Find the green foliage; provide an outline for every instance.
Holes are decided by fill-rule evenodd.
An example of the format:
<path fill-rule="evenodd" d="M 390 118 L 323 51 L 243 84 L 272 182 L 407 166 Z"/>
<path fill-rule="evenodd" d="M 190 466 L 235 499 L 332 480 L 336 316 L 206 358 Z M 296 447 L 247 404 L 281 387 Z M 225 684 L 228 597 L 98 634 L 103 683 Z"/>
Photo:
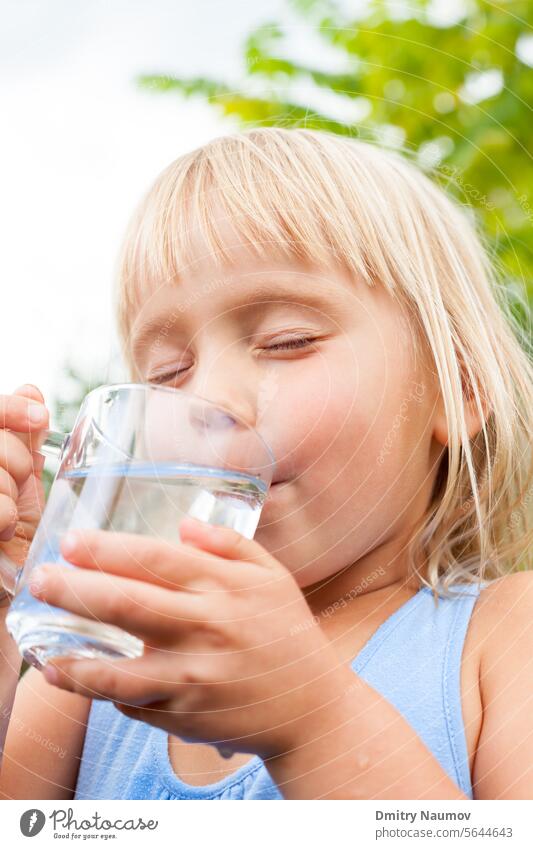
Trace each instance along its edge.
<path fill-rule="evenodd" d="M 323 70 L 319 49 L 315 64 L 292 61 L 285 46 L 291 35 L 278 22 L 264 24 L 251 33 L 244 43 L 245 78 L 237 87 L 216 79 L 142 75 L 137 80 L 142 87 L 203 99 L 224 115 L 236 118 L 242 126 L 305 126 L 365 138 L 405 150 L 439 182 L 473 209 L 488 239 L 494 261 L 507 284 L 514 311 L 526 326 L 530 307 L 521 292 L 533 301 L 533 204 L 531 183 L 533 68 L 517 55 L 518 39 L 532 38 L 533 4 L 526 0 L 497 5 L 481 0 L 465 0 L 464 13 L 451 22 L 436 21 L 434 5 L 424 0 L 401 5 L 372 0 L 359 18 L 351 17 L 333 0 L 288 0 L 289 9 L 301 17 L 300 30 L 306 30 L 339 58 L 340 71 Z M 335 101 L 334 115 L 299 100 L 297 90 L 310 82 L 326 103 Z"/>

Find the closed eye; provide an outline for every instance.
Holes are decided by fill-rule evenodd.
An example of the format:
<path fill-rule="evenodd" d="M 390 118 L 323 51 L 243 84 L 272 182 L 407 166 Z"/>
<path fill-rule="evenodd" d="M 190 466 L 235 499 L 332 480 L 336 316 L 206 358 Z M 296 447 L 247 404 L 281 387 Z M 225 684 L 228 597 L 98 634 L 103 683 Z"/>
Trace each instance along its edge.
<path fill-rule="evenodd" d="M 176 379 L 182 372 L 186 371 L 188 367 L 187 368 L 175 370 L 162 374 L 152 376 L 148 378 L 148 382 L 153 383 L 157 385 Z"/>
<path fill-rule="evenodd" d="M 316 341 L 314 337 L 293 337 L 270 346 L 265 346 L 262 350 L 273 351 L 281 350 L 300 349 L 309 346 Z M 176 369 L 166 373 L 150 377 L 149 382 L 160 384 L 176 379 L 181 373 L 187 371 L 189 367 L 181 369 Z"/>
<path fill-rule="evenodd" d="M 266 345 L 265 350 L 284 350 L 288 349 L 301 348 L 314 342 L 314 338 L 304 337 L 294 337 L 267 347 Z"/>

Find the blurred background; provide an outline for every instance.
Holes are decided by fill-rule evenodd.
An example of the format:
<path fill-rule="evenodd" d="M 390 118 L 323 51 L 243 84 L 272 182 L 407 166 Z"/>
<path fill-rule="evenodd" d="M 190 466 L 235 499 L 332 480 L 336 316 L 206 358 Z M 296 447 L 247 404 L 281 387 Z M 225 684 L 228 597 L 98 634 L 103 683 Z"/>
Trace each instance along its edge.
<path fill-rule="evenodd" d="M 82 397 L 92 386 L 124 379 L 112 313 L 113 269 L 120 241 L 131 211 L 157 174 L 174 158 L 216 136 L 257 125 L 308 126 L 364 138 L 403 150 L 463 202 L 482 227 L 514 312 L 523 329 L 523 343 L 529 346 L 533 269 L 532 113 L 533 93 L 533 3 L 444 0 L 387 3 L 350 0 L 202 0 L 113 0 L 45 0 L 2 1 L 0 37 L 0 83 L 3 124 L 1 139 L 1 252 L 2 320 L 0 338 L 0 393 L 8 393 L 24 382 L 36 383 L 43 391 L 56 428 L 70 428 Z"/>

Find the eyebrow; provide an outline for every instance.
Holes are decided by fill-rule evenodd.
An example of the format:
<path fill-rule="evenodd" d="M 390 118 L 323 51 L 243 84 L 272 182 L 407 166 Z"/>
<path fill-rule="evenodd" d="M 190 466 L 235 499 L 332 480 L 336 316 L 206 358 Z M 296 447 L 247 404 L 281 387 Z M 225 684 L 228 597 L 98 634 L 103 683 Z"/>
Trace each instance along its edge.
<path fill-rule="evenodd" d="M 304 288 L 300 291 L 295 290 L 294 286 L 279 283 L 268 285 L 264 284 L 248 288 L 244 287 L 238 290 L 239 294 L 232 303 L 227 306 L 229 310 L 240 306 L 242 312 L 248 313 L 256 311 L 267 303 L 286 302 L 297 305 L 314 307 L 332 316 L 340 316 L 346 309 L 346 300 L 340 292 L 314 284 L 312 288 Z M 179 320 L 176 315 L 179 311 L 179 303 L 169 310 L 159 313 L 143 323 L 133 335 L 132 351 L 137 354 L 149 343 L 153 334 L 162 331 L 169 319 L 169 311 L 173 318 L 169 328 L 175 328 Z M 178 314 L 184 316 L 185 310 Z"/>

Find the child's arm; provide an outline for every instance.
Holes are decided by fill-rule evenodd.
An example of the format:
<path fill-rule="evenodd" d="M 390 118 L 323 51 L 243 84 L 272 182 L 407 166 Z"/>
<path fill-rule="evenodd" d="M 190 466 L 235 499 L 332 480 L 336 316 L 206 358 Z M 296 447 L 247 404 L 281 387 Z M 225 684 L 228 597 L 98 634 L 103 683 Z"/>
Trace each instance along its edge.
<path fill-rule="evenodd" d="M 300 739 L 296 738 L 294 748 L 286 754 L 272 759 L 265 764 L 286 799 L 436 799 L 464 800 L 468 799 L 442 767 L 411 726 L 390 703 L 362 679 L 358 678 L 346 696 L 338 695 L 338 702 L 320 711 L 314 723 L 304 726 L 305 733 Z"/>
<path fill-rule="evenodd" d="M 5 742 L 13 706 L 22 660 L 16 644 L 9 635 L 5 627 L 5 617 L 9 606 L 5 604 L 0 609 L 0 770 L 1 768 Z"/>
<path fill-rule="evenodd" d="M 21 661 L 16 645 L 6 632 L 4 623 L 5 611 L 0 610 L 0 678 L 3 701 L 1 717 L 2 737 L 6 739 L 2 746 L 3 754 L 0 773 L 0 799 L 49 799 L 66 800 L 73 799 L 85 735 L 87 718 L 91 703 L 90 699 L 52 687 L 37 669 L 30 667 L 17 684 Z"/>
<path fill-rule="evenodd" d="M 325 798 L 436 798 L 441 799 L 466 798 L 443 772 L 433 757 L 388 702 L 357 677 L 357 683 L 338 705 L 317 715 L 315 726 L 302 725 L 306 735 L 298 749 L 270 762 L 267 767 L 287 798 L 307 798 L 308 793 Z M 533 572 L 521 572 L 499 579 L 482 591 L 472 618 L 481 647 L 480 684 L 483 718 L 472 774 L 473 795 L 475 799 L 533 799 Z"/>
<path fill-rule="evenodd" d="M 43 672 L 49 681 L 55 666 L 57 686 L 88 696 L 98 695 L 113 701 L 124 714 L 179 735 L 261 755 L 285 798 L 466 798 L 397 710 L 340 661 L 321 628 L 311 620 L 310 627 L 300 628 L 312 614 L 291 573 L 259 545 L 226 528 L 214 528 L 186 519 L 180 523 L 181 545 L 173 545 L 143 536 L 103 531 L 79 531 L 62 541 L 62 555 L 81 568 L 73 569 L 50 563 L 39 590 L 34 572 L 32 591 L 53 605 L 121 627 L 145 640 L 145 653 L 140 658 L 106 661 L 57 658 Z"/>
<path fill-rule="evenodd" d="M 286 799 L 436 799 L 463 800 L 467 798 L 444 770 L 407 721 L 389 702 L 347 666 L 345 690 L 338 686 L 330 692 L 331 701 L 302 723 L 300 736 L 295 736 L 291 750 L 266 762 L 267 768 Z"/>
<path fill-rule="evenodd" d="M 18 682 L 22 660 L 16 644 L 5 628 L 5 618 L 9 608 L 9 598 L 2 598 L 0 609 L 0 799 L 72 799 L 85 733 L 85 723 L 90 705 L 90 700 L 50 686 L 36 669 L 30 668 Z M 48 417 L 42 395 L 36 387 L 27 384 L 11 395 L 0 395 L 0 549 L 18 565 L 23 563 L 44 506 L 44 493 L 41 477 L 43 456 L 32 452 L 31 435 L 47 426 Z M 28 416 L 33 403 L 41 414 L 40 420 Z"/>
<path fill-rule="evenodd" d="M 473 768 L 473 786 L 475 799 L 533 799 L 533 572 L 521 572 L 504 577 L 490 585 L 482 592 L 474 615 L 479 617 L 479 627 L 482 644 L 480 687 L 483 710 L 483 721 Z"/>
<path fill-rule="evenodd" d="M 474 799 L 533 799 L 533 572 L 521 572 L 499 579 L 482 591 L 473 615 L 481 645 L 480 687 L 483 709 L 483 720 L 475 757 L 472 778 Z M 423 755 L 420 741 L 413 732 L 409 736 L 404 724 L 395 717 L 390 705 L 358 678 L 358 684 L 346 698 L 346 707 L 339 707 L 335 721 L 335 711 L 325 712 L 318 724 L 326 736 L 282 758 L 274 759 L 268 766 L 278 785 L 286 782 L 284 795 L 295 797 L 312 787 L 313 764 L 326 763 L 315 771 L 315 787 L 337 787 L 332 796 L 339 799 L 342 784 L 347 798 L 465 798 L 462 794 L 454 795 L 451 780 L 439 780 L 439 772 L 431 755 Z M 375 740 L 366 746 L 359 741 L 373 735 Z M 327 734 L 328 723 L 334 730 Z M 347 724 L 340 728 L 343 716 Z"/>
<path fill-rule="evenodd" d="M 43 396 L 35 386 L 25 385 L 11 395 L 0 395 L 0 550 L 19 566 L 23 564 L 30 542 L 34 535 L 44 504 L 44 493 L 41 478 L 44 457 L 32 452 L 31 438 L 47 425 L 48 414 L 43 402 Z M 15 644 L 5 629 L 5 618 L 9 605 L 9 598 L 0 582 L 0 763 L 22 661 Z M 35 412 L 40 413 L 40 418 L 35 417 Z"/>

